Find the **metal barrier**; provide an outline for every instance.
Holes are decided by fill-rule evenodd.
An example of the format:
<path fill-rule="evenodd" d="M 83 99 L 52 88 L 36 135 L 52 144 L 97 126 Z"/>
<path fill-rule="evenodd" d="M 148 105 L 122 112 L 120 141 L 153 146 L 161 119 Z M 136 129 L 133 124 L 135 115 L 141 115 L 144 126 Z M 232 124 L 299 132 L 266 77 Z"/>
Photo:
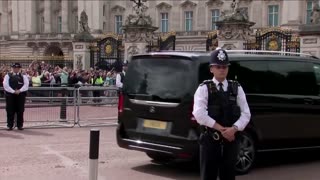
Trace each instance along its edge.
<path fill-rule="evenodd" d="M 115 123 L 107 120 L 117 120 L 117 111 L 114 111 L 114 106 L 118 104 L 117 88 L 113 87 L 109 87 L 87 86 L 83 86 L 77 89 L 78 96 L 77 100 L 77 123 L 80 126 L 87 126 L 106 125 L 113 124 Z M 90 113 L 86 112 L 90 111 Z"/>
<path fill-rule="evenodd" d="M 63 127 L 74 127 L 75 125 L 82 126 L 98 126 L 114 124 L 117 117 L 117 111 L 115 111 L 115 104 L 116 106 L 118 101 L 117 92 L 117 88 L 111 87 L 81 87 L 77 88 L 71 87 L 30 87 L 26 99 L 24 118 L 24 127 L 29 128 Z M 3 92 L 3 88 L 0 88 L 0 129 L 6 128 L 6 123 L 7 119 L 5 105 L 6 107 L 5 99 Z"/>

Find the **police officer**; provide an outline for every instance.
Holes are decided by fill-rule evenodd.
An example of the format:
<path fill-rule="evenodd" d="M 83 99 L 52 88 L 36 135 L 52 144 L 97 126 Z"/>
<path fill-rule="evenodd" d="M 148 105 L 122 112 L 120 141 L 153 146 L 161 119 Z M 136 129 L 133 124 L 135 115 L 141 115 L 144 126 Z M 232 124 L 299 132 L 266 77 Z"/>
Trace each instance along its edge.
<path fill-rule="evenodd" d="M 201 128 L 201 134 L 199 139 L 200 147 L 200 158 L 201 180 L 216 180 L 219 175 L 220 180 L 235 180 L 235 169 L 237 154 L 238 131 L 243 131 L 249 122 L 251 114 L 247 103 L 245 94 L 238 82 L 226 80 L 228 72 L 229 60 L 226 50 L 218 49 L 213 51 L 210 58 L 210 71 L 213 75 L 213 79 L 204 81 L 197 89 L 194 96 L 194 107 L 193 114 Z"/>
<path fill-rule="evenodd" d="M 123 87 L 123 83 L 124 79 L 127 69 L 128 64 L 129 64 L 127 60 L 125 61 L 124 62 L 122 68 L 122 72 L 118 73 L 116 76 L 116 87 L 121 88 Z"/>
<path fill-rule="evenodd" d="M 29 81 L 26 75 L 21 74 L 21 65 L 18 63 L 16 63 L 12 65 L 12 72 L 5 75 L 3 83 L 4 88 L 5 92 L 6 103 L 7 119 L 7 127 L 9 131 L 13 129 L 14 123 L 14 119 L 15 113 L 17 116 L 17 124 L 18 130 L 23 130 L 23 121 L 24 123 L 23 117 L 25 102 L 25 100 L 29 84 Z"/>

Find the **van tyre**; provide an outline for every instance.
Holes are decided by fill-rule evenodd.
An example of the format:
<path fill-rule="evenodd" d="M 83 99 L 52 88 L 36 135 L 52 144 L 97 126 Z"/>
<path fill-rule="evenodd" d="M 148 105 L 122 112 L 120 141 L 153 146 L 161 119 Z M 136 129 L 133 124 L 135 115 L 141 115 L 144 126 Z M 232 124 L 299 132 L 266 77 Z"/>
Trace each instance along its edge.
<path fill-rule="evenodd" d="M 153 160 L 158 163 L 166 163 L 172 161 L 174 158 L 172 156 L 164 154 L 165 153 L 151 152 L 146 152 L 147 156 L 151 158 Z"/>
<path fill-rule="evenodd" d="M 247 174 L 250 170 L 254 164 L 256 156 L 256 148 L 255 143 L 251 135 L 245 132 L 242 132 L 239 137 L 238 155 L 237 157 L 236 166 L 236 170 L 237 174 L 241 175 L 242 174 Z"/>

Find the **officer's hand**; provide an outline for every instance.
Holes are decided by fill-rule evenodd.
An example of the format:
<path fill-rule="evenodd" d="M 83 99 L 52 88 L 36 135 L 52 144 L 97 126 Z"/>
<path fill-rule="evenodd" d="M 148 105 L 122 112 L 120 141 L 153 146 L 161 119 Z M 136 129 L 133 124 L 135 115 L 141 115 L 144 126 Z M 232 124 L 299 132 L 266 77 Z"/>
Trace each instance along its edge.
<path fill-rule="evenodd" d="M 214 129 L 222 133 L 222 132 L 226 130 L 228 128 L 226 128 L 222 126 L 218 123 L 216 122 L 213 127 L 213 129 Z"/>
<path fill-rule="evenodd" d="M 235 137 L 236 130 L 232 127 L 228 127 L 227 129 L 222 132 L 222 136 L 230 142 L 234 141 Z"/>
<path fill-rule="evenodd" d="M 20 91 L 21 90 L 17 90 L 16 89 L 15 94 L 19 95 Z"/>

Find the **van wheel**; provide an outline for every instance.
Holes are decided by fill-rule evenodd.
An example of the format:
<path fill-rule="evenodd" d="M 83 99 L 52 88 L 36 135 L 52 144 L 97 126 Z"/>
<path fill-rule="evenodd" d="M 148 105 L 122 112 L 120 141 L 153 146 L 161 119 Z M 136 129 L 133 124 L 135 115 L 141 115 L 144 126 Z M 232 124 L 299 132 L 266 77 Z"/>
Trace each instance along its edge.
<path fill-rule="evenodd" d="M 165 163 L 173 160 L 173 157 L 172 156 L 161 153 L 155 152 L 146 152 L 147 156 L 154 160 L 155 162 L 160 163 Z"/>
<path fill-rule="evenodd" d="M 255 160 L 256 154 L 256 149 L 254 141 L 252 137 L 248 133 L 244 132 L 242 133 L 241 134 L 239 140 L 238 153 L 236 165 L 236 172 L 239 174 L 245 174 L 249 172 L 253 165 Z"/>

